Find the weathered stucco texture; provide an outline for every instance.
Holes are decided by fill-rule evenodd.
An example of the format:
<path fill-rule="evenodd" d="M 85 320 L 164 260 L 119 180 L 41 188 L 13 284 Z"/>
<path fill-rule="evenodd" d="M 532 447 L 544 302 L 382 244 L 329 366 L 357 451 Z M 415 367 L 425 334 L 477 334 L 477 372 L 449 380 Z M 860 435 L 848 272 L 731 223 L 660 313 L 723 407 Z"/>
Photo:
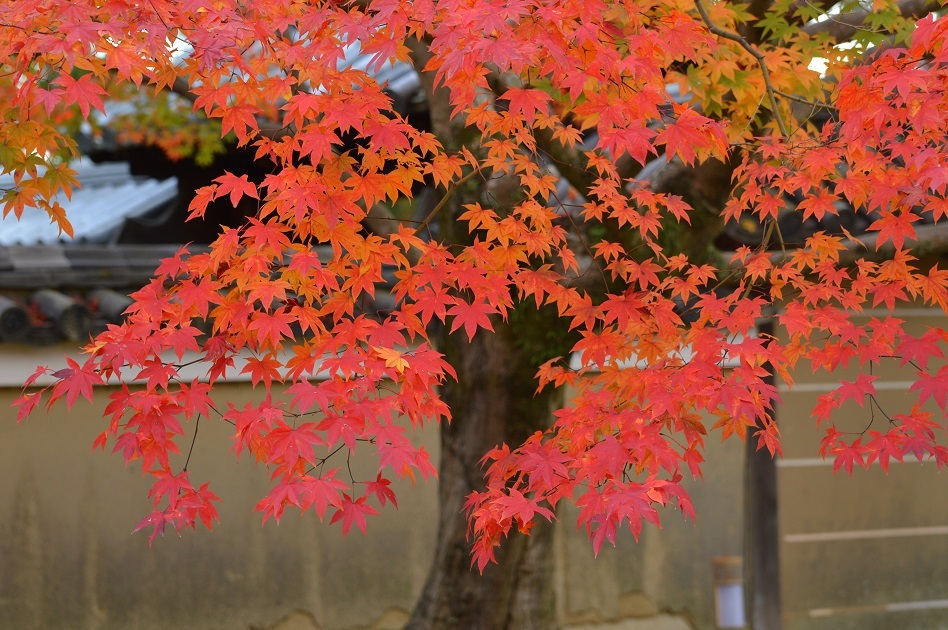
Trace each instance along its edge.
<path fill-rule="evenodd" d="M 288 512 L 278 526 L 272 520 L 263 527 L 253 507 L 268 489 L 267 473 L 246 455 L 237 463 L 230 451 L 230 425 L 203 420 L 189 469 L 194 483 L 210 480 L 220 498 L 221 521 L 213 531 L 170 533 L 149 548 L 147 533 L 130 534 L 149 509 L 148 484 L 137 466 L 123 467 L 120 457 L 90 450 L 93 439 L 104 427 L 100 415 L 108 391 L 100 391 L 95 407 L 80 400 L 69 415 L 58 406 L 48 417 L 39 414 L 17 427 L 9 405 L 20 392 L 9 387 L 0 393 L 0 461 L 0 628 L 178 629 L 273 628 L 292 630 L 400 627 L 424 582 L 435 532 L 436 482 L 403 483 L 397 488 L 399 507 L 369 521 L 367 537 L 356 532 L 343 539 L 339 527 L 319 522 L 315 515 Z M 562 509 L 556 536 L 557 615 L 566 627 L 586 628 L 602 624 L 615 630 L 713 628 L 712 557 L 741 553 L 741 444 L 720 445 L 710 440 L 705 481 L 691 484 L 699 520 L 694 525 L 672 509 L 663 515 L 663 529 L 647 528 L 638 544 L 627 534 L 595 560 L 584 532 L 576 532 L 574 511 Z M 216 398 L 241 406 L 255 397 L 247 383 L 220 386 Z M 416 436 L 438 458 L 437 430 Z M 375 477 L 373 472 L 354 459 L 356 477 Z"/>

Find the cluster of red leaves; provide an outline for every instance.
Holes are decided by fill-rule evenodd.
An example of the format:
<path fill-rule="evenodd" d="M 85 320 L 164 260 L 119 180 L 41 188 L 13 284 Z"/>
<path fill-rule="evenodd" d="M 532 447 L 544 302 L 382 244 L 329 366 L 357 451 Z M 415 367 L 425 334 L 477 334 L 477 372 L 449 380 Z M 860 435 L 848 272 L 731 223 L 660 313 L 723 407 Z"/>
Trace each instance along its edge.
<path fill-rule="evenodd" d="M 834 468 L 852 471 L 854 465 L 867 467 L 877 460 L 884 470 L 892 458 L 900 462 L 908 455 L 948 465 L 948 451 L 936 436 L 946 414 L 946 369 L 928 366 L 929 359 L 942 357 L 948 333 L 939 326 L 915 336 L 903 328 L 904 321 L 891 316 L 870 318 L 867 324 L 851 321 L 869 307 L 891 310 L 901 303 L 930 305 L 944 311 L 948 306 L 948 273 L 912 255 L 912 245 L 920 238 L 915 225 L 925 214 L 936 222 L 946 217 L 948 110 L 945 87 L 948 77 L 944 22 L 930 17 L 919 22 L 908 46 L 883 49 L 845 73 L 836 88 L 834 101 L 839 113 L 811 140 L 771 138 L 757 156 L 748 156 L 737 175 L 745 180 L 743 192 L 734 198 L 728 210 L 732 217 L 749 211 L 762 218 L 777 216 L 774 201 L 784 193 L 805 196 L 799 208 L 804 218 L 838 214 L 840 207 L 853 206 L 872 218 L 866 246 L 888 253 L 882 263 L 863 259 L 847 265 L 841 262 L 856 242 L 848 233 L 839 237 L 817 232 L 782 265 L 763 260 L 758 274 L 770 283 L 772 299 L 779 300 L 783 312 L 777 318 L 789 336 L 783 352 L 790 365 L 799 358 L 808 359 L 815 370 L 857 369 L 860 373 L 853 382 L 842 381 L 838 389 L 820 397 L 813 417 L 828 424 L 820 453 L 834 458 Z M 829 418 L 847 400 L 878 407 L 871 369 L 886 360 L 897 361 L 916 376 L 907 393 L 918 395 L 910 411 L 890 415 L 885 431 L 869 429 L 856 434 L 840 432 Z M 921 408 L 930 399 L 941 412 L 938 416 Z"/>
<path fill-rule="evenodd" d="M 540 387 L 573 387 L 573 398 L 548 431 L 486 454 L 488 488 L 468 498 L 475 564 L 483 568 L 512 527 L 525 532 L 564 499 L 575 502 L 596 550 L 626 524 L 635 535 L 669 503 L 693 515 L 681 476 L 700 475 L 707 415 L 724 437 L 757 438 L 759 446 L 779 454 L 772 372 L 790 383 L 790 371 L 802 357 L 825 371 L 899 356 L 916 366 L 919 403 L 947 404 L 948 375 L 926 369 L 946 337 L 940 328 L 913 338 L 891 316 L 859 328 L 850 318 L 866 308 L 911 301 L 948 308 L 948 276 L 936 267 L 923 268 L 908 250 L 919 209 L 944 217 L 946 130 L 944 19 L 922 23 L 908 48 L 891 48 L 847 72 L 833 92 L 839 115 L 819 132 L 804 126 L 788 135 L 748 137 L 749 129 L 776 131 L 789 103 L 758 116 L 768 90 L 812 89 L 819 81 L 801 79 L 810 45 L 765 51 L 772 84 L 760 80 L 756 59 L 735 42 L 714 37 L 690 3 L 569 0 L 373 0 L 365 2 L 154 0 L 0 2 L 1 165 L 17 183 L 3 198 L 4 214 L 38 206 L 69 232 L 53 194 L 76 183 L 59 158 L 76 150 L 62 123 L 103 109 L 103 96 L 117 84 L 188 91 L 198 112 L 274 166 L 261 182 L 228 173 L 198 192 L 190 211 L 199 217 L 215 199 L 257 198 L 260 212 L 242 228 L 225 230 L 206 253 L 165 260 L 151 283 L 136 293 L 128 321 L 101 334 L 87 347 L 88 361 L 55 374 L 56 384 L 20 398 L 20 419 L 40 402 L 91 396 L 94 383 L 122 382 L 107 410 L 108 428 L 99 439 L 152 475 L 154 510 L 139 527 L 211 525 L 215 495 L 176 468 L 185 422 L 204 417 L 230 423 L 236 455 L 247 451 L 270 470 L 274 485 L 256 509 L 278 520 L 289 505 L 364 531 L 367 517 L 394 500 L 390 480 L 435 473 L 428 456 L 396 420 L 418 425 L 451 417 L 436 388 L 455 373 L 428 339 L 432 321 L 473 338 L 523 300 L 554 309 L 579 334 L 573 367 L 550 361 L 538 373 Z M 738 192 L 725 215 L 775 218 L 782 193 L 802 194 L 804 217 L 834 214 L 840 199 L 875 215 L 876 246 L 893 250 L 887 262 L 844 261 L 845 239 L 820 233 L 783 257 L 743 247 L 720 269 L 664 253 L 659 236 L 663 220 L 690 221 L 686 202 L 622 177 L 615 163 L 625 155 L 642 164 L 660 151 L 689 165 L 727 156 L 736 139 L 744 145 Z M 376 69 L 392 59 L 407 61 L 410 37 L 428 43 L 429 65 L 477 142 L 451 150 L 392 111 L 390 98 L 366 71 L 340 63 L 355 42 Z M 524 196 L 509 208 L 467 205 L 456 226 L 471 238 L 445 242 L 406 223 L 381 236 L 362 228 L 370 207 L 411 196 L 412 185 L 427 180 L 448 192 L 473 176 L 487 181 L 496 176 L 516 177 Z M 892 419 L 891 429 L 851 441 L 831 427 L 822 451 L 844 467 L 917 455 L 948 461 L 934 434 L 945 425 L 919 409 Z M 581 152 L 593 181 L 578 217 L 548 207 L 558 179 L 539 153 L 540 134 L 572 152 L 591 128 L 598 140 Z M 594 267 L 581 269 L 566 230 L 573 219 L 619 224 L 640 244 L 640 252 L 604 239 L 587 248 Z M 217 410 L 209 398 L 215 384 L 239 371 L 265 392 L 260 403 Z M 327 462 L 358 450 L 379 463 L 375 479 L 357 480 Z M 845 400 L 873 395 L 872 379 L 860 378 L 821 400 L 820 419 Z M 366 309 L 389 270 L 398 307 L 385 315 Z M 730 76 L 735 127 L 711 116 L 723 99 L 708 90 Z M 786 340 L 755 335 L 755 322 L 777 305 Z M 669 82 L 698 89 L 707 113 L 670 99 Z M 744 14 L 726 3 L 713 3 L 709 15 L 722 29 L 735 28 Z M 575 286 L 578 274 L 600 274 L 610 290 L 600 300 Z M 488 75 L 522 78 L 492 102 Z M 180 374 L 190 361 L 206 368 L 204 379 L 188 381 Z M 270 396 L 279 384 L 288 384 L 289 403 Z M 343 133 L 358 137 L 356 147 L 341 153 Z M 714 290 L 723 278 L 738 286 L 729 293 Z M 695 314 L 683 322 L 678 304 Z M 178 55 L 168 42 L 188 47 Z"/>

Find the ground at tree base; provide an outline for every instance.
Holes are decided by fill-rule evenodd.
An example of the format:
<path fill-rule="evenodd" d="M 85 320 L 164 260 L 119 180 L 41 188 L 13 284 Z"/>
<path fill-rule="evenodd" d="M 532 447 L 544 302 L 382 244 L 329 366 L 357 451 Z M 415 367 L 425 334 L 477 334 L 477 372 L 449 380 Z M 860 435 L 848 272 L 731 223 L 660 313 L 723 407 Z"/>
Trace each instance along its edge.
<path fill-rule="evenodd" d="M 646 617 L 639 617 L 601 623 L 566 624 L 562 626 L 562 630 L 692 630 L 693 627 L 684 617 L 663 613 Z M 298 610 L 290 613 L 278 621 L 262 630 L 325 630 L 310 613 Z M 389 609 L 370 625 L 360 627 L 359 630 L 395 630 L 401 628 L 408 618 L 408 613 L 398 609 Z"/>

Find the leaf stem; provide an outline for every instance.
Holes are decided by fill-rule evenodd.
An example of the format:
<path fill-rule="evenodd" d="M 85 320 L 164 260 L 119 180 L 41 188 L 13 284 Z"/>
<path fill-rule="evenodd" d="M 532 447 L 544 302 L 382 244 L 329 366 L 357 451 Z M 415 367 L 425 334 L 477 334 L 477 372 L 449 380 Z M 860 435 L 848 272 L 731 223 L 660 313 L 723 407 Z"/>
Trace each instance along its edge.
<path fill-rule="evenodd" d="M 195 430 L 193 435 L 192 440 L 183 470 L 183 471 L 187 471 L 190 460 L 196 440 L 200 424 L 201 415 L 199 413 L 195 422 Z"/>

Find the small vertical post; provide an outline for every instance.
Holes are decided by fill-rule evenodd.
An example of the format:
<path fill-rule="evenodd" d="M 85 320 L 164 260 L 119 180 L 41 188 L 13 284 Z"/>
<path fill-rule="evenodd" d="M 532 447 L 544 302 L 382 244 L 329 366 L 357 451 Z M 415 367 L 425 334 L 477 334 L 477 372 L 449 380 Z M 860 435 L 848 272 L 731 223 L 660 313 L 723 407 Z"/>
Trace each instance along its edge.
<path fill-rule="evenodd" d="M 743 577 L 743 562 L 741 556 L 717 556 L 712 559 L 712 570 L 715 606 L 715 618 L 716 628 L 723 629 L 729 629 L 746 628 L 745 603 Z"/>

